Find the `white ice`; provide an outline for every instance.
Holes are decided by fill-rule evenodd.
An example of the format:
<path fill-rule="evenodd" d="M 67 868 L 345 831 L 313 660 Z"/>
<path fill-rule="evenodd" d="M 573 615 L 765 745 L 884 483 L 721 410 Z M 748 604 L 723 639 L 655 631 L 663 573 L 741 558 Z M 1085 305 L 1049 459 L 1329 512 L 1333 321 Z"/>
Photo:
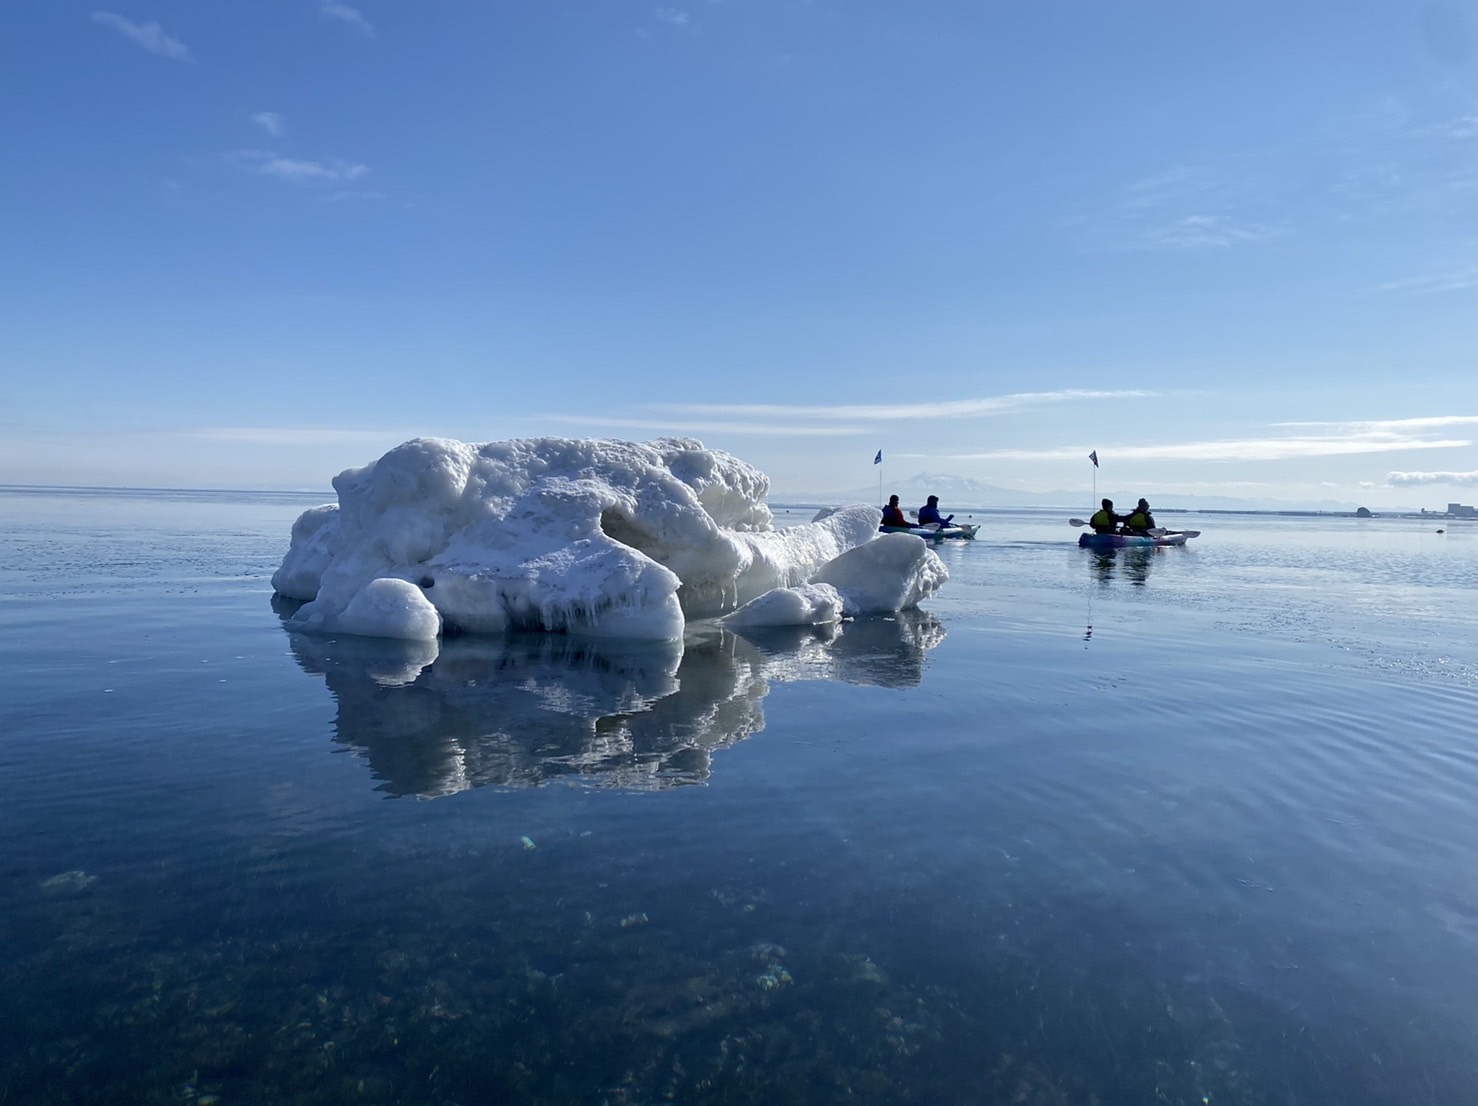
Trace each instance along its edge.
<path fill-rule="evenodd" d="M 922 538 L 907 533 L 882 533 L 871 541 L 845 552 L 821 567 L 811 578 L 812 584 L 830 584 L 844 597 L 847 614 L 895 611 L 912 608 L 939 589 L 948 579 L 947 568 Z"/>
<path fill-rule="evenodd" d="M 678 640 L 688 619 L 724 616 L 772 590 L 831 584 L 848 614 L 911 608 L 948 579 L 941 560 L 911 535 L 877 535 L 879 511 L 865 504 L 842 508 L 811 524 L 777 529 L 765 501 L 769 479 L 747 462 L 687 438 L 643 442 L 540 438 L 473 445 L 448 439 L 417 439 L 399 446 L 365 468 L 346 470 L 333 480 L 339 503 L 310 509 L 293 526 L 290 547 L 272 581 L 279 594 L 308 602 L 291 618 L 292 628 L 429 641 L 445 630 L 480 633 L 533 629 L 655 640 Z M 782 598 L 769 601 L 771 616 L 818 618 L 825 604 Z"/>
<path fill-rule="evenodd" d="M 775 588 L 757 597 L 723 619 L 724 623 L 733 628 L 785 627 L 792 626 L 825 626 L 841 621 L 844 613 L 844 601 L 839 592 L 829 584 L 809 584 L 794 588 Z"/>

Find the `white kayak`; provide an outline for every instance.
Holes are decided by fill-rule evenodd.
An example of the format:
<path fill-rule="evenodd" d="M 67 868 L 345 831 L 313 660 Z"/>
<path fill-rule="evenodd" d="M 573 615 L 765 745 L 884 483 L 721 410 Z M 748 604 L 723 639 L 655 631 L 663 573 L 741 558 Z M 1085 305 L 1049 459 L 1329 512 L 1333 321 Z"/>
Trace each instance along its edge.
<path fill-rule="evenodd" d="M 879 531 L 890 533 L 909 533 L 927 540 L 974 540 L 979 525 L 961 524 L 953 524 L 948 526 L 933 527 L 919 526 L 881 526 Z"/>

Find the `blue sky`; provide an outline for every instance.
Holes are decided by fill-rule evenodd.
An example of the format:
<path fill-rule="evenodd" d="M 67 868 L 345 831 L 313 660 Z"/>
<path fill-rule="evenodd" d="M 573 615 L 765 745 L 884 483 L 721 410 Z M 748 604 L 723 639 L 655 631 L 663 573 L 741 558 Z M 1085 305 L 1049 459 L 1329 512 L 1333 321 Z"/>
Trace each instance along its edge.
<path fill-rule="evenodd" d="M 760 465 L 780 491 L 868 487 L 879 447 L 894 473 L 947 472 L 1024 490 L 1087 486 L 1091 448 L 1104 462 L 1098 479 L 1172 505 L 1177 493 L 1432 507 L 1478 497 L 1478 342 L 1475 338 L 1475 35 L 1471 3 L 1037 3 L 706 0 L 688 3 L 257 0 L 48 1 L 11 6 L 0 48 L 4 234 L 0 482 L 315 488 L 410 436 L 696 436 Z"/>

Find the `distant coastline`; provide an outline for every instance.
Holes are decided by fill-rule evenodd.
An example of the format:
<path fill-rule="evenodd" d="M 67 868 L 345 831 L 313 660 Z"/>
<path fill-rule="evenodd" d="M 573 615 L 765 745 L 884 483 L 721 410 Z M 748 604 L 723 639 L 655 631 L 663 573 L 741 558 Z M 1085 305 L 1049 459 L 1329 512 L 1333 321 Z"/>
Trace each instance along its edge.
<path fill-rule="evenodd" d="M 1156 515 L 1193 515 L 1322 518 L 1346 518 L 1354 520 L 1383 519 L 1404 519 L 1473 522 L 1472 518 L 1440 512 L 1405 509 L 1375 511 L 1363 516 L 1355 510 L 1246 509 L 1157 507 L 1153 508 Z M 1025 512 L 1081 513 L 1082 506 L 1037 505 L 1013 505 L 979 506 L 966 504 L 950 508 L 955 514 L 968 516 L 970 512 L 1011 514 Z M 773 509 L 798 510 L 818 510 L 824 507 L 836 507 L 837 503 L 827 503 L 775 500 L 768 504 Z"/>
<path fill-rule="evenodd" d="M 85 485 L 0 484 L 0 493 L 140 496 L 144 497 L 193 496 L 205 497 L 252 496 L 290 497 L 323 502 L 336 500 L 336 492 L 331 488 L 320 490 L 252 488 L 188 488 Z M 1406 519 L 1463 522 L 1478 522 L 1471 516 L 1422 509 L 1373 510 L 1367 516 L 1351 510 L 1166 507 L 1156 506 L 1156 515 L 1185 515 L 1373 519 Z M 1082 512 L 1082 505 L 1068 506 L 1050 504 L 985 506 L 964 504 L 951 506 L 954 513 Z M 823 503 L 808 497 L 804 499 L 776 499 L 769 502 L 771 509 L 792 510 L 814 510 L 837 506 L 840 500 Z"/>
<path fill-rule="evenodd" d="M 337 496 L 332 488 L 320 490 L 253 488 L 128 487 L 124 486 L 20 484 L 0 484 L 0 492 L 138 495 L 142 496 L 187 495 L 221 496 L 244 495 L 296 496 L 333 499 Z"/>

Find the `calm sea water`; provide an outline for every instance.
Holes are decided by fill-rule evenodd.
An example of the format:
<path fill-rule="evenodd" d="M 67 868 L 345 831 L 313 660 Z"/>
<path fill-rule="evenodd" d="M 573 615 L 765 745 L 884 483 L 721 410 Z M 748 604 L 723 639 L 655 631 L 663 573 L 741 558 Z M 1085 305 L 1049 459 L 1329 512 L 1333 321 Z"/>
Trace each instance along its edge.
<path fill-rule="evenodd" d="M 305 497 L 287 495 L 71 492 L 0 489 L 0 669 L 6 674 L 0 747 L 0 1103 L 887 1103 L 1451 1105 L 1475 1100 L 1475 756 L 1478 529 L 1455 522 L 1167 516 L 1204 534 L 1185 548 L 1092 555 L 1056 513 L 993 513 L 980 541 L 942 549 L 954 579 L 922 612 L 850 623 L 838 635 L 695 632 L 681 649 L 467 638 L 427 647 L 287 634 L 267 584 Z"/>

